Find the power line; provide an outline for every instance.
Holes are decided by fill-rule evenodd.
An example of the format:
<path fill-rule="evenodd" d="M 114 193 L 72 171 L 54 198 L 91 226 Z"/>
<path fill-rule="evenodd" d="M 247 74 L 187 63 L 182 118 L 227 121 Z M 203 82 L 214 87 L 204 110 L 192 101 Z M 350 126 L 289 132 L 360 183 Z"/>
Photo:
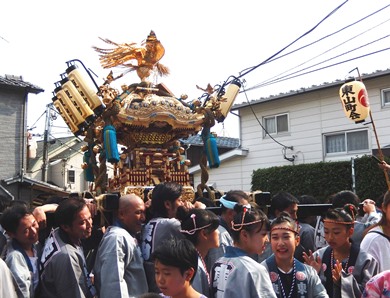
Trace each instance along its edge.
<path fill-rule="evenodd" d="M 80 152 L 80 148 L 79 150 L 77 150 L 63 142 L 58 138 L 54 136 L 52 136 L 54 135 L 50 133 L 50 135 L 54 140 L 58 141 L 61 145 L 62 146 L 64 146 L 71 150 L 72 150 L 81 155 L 85 155 L 84 154 Z M 75 138 L 77 139 L 76 136 Z"/>
<path fill-rule="evenodd" d="M 62 126 L 58 126 L 52 125 L 52 128 L 58 128 L 65 129 L 69 130 L 69 127 Z"/>
<path fill-rule="evenodd" d="M 346 3 L 350 0 L 346 0 L 341 4 L 334 9 L 328 14 L 318 23 L 312 28 L 306 32 L 289 44 L 259 64 L 248 69 L 241 71 L 239 77 L 238 75 L 238 79 L 241 78 L 249 73 L 253 71 L 262 65 L 266 64 L 269 61 L 278 55 L 286 49 L 295 43 L 299 40 L 313 31 L 323 22 L 339 9 Z"/>
<path fill-rule="evenodd" d="M 389 7 L 390 5 L 390 4 L 388 4 L 380 9 L 346 26 L 342 28 L 324 36 L 312 42 L 305 45 L 294 50 L 279 56 L 272 59 L 271 59 L 265 63 L 264 64 L 275 61 L 282 58 L 315 44 L 345 30 L 346 29 L 353 26 L 370 17 L 376 14 Z"/>
<path fill-rule="evenodd" d="M 284 57 L 317 43 L 346 29 L 361 22 L 374 15 L 382 11 L 390 6 L 389 4 L 352 23 L 315 41 L 305 45 L 299 48 L 277 57 L 276 56 L 304 36 L 311 32 L 320 24 L 348 1 L 345 1 L 324 18 L 318 24 L 284 48 L 261 63 L 253 67 L 247 68 L 240 72 L 239 78 L 242 77 L 255 69 L 260 66 L 277 60 Z M 289 70 L 285 71 L 278 75 L 266 80 L 247 89 L 246 88 L 246 92 L 262 87 L 277 83 L 278 82 L 284 81 L 290 78 L 294 78 L 302 75 L 307 74 L 351 61 L 372 55 L 373 54 L 381 52 L 387 49 L 385 49 L 371 53 L 370 53 L 357 57 L 342 61 L 338 63 L 330 65 L 325 67 L 319 68 L 309 72 L 306 72 L 300 75 L 293 76 L 289 75 L 281 78 L 286 78 L 284 79 L 278 78 L 278 76 L 289 71 L 298 67 L 299 65 Z M 355 36 L 355 38 L 383 24 L 389 20 L 389 19 Z M 317 64 L 321 64 L 336 58 L 337 56 L 324 61 Z M 337 47 L 334 47 L 322 53 L 324 54 Z M 315 65 L 310 66 L 312 67 L 304 68 L 306 69 L 314 67 Z M 301 70 L 294 73 L 298 73 L 304 70 Z M 389 37 L 387 35 L 381 39 Z M 299 64 L 302 65 L 309 61 Z M 362 47 L 358 47 L 353 50 L 355 50 Z M 346 43 L 344 42 L 339 45 Z M 243 73 L 246 69 L 247 71 Z M 343 54 L 338 56 L 345 55 Z M 352 50 L 348 52 L 352 52 Z M 241 91 L 241 93 L 245 91 Z"/>
<path fill-rule="evenodd" d="M 4 40 L 4 41 L 8 43 L 10 42 L 3 37 L 1 36 L 0 35 L 0 39 Z"/>
<path fill-rule="evenodd" d="M 321 38 L 316 41 L 290 52 L 276 58 L 277 55 L 293 44 L 304 36 L 310 33 L 326 19 L 344 5 L 348 1 L 345 1 L 324 18 L 318 24 L 294 41 L 272 56 L 261 63 L 253 67 L 245 69 L 246 70 L 240 72 L 239 79 L 262 65 L 276 60 L 289 55 L 300 50 L 316 43 L 360 22 L 390 6 L 390 4 L 363 18 L 343 28 L 325 36 Z M 262 124 L 255 112 L 249 100 L 246 92 L 251 90 L 257 88 L 282 81 L 313 72 L 317 71 L 340 64 L 357 59 L 383 51 L 390 49 L 388 48 L 377 51 L 350 59 L 334 64 L 304 73 L 299 75 L 293 76 L 290 74 L 285 76 L 285 79 L 275 76 L 278 79 L 272 80 L 273 78 L 269 79 L 262 83 L 248 89 L 243 88 L 243 91 L 239 93 L 244 92 L 248 105 L 250 109 L 256 120 L 265 133 L 267 135 L 276 143 L 283 147 L 283 150 L 290 149 L 292 150 L 292 147 L 287 146 L 281 143 L 274 138 L 273 137 Z M 331 58 L 298 71 L 294 73 L 303 72 L 304 70 L 329 61 L 344 55 L 368 45 L 388 37 L 389 35 L 383 37 L 364 45 Z M 380 24 L 362 33 L 361 33 L 354 37 L 355 38 L 384 23 L 384 22 Z M 336 48 L 334 47 L 317 56 L 316 58 Z M 295 67 L 294 69 L 314 59 L 314 58 Z M 342 42 L 339 46 L 345 43 L 346 42 Z M 291 70 L 291 69 L 282 73 L 282 74 Z"/>
<path fill-rule="evenodd" d="M 261 86 L 272 80 L 272 79 L 277 78 L 281 75 L 287 73 L 292 70 L 297 68 L 331 51 L 339 47 L 344 44 L 345 44 L 358 37 L 380 26 L 389 21 L 390 21 L 390 19 L 387 19 L 387 20 L 364 31 L 354 36 L 335 46 L 308 60 L 302 63 L 301 63 L 294 67 L 266 80 L 261 83 L 254 85 L 257 86 Z M 310 67 L 323 63 L 336 58 L 344 55 L 348 53 L 352 52 L 356 50 L 372 44 L 379 41 L 384 39 L 390 36 L 389 34 L 385 36 L 377 39 L 364 45 L 358 47 L 352 50 L 348 51 L 344 53 L 318 63 L 311 66 Z"/>
<path fill-rule="evenodd" d="M 319 68 L 309 71 L 299 74 L 293 76 L 289 76 L 286 78 L 281 79 L 277 79 L 270 83 L 267 83 L 261 86 L 252 87 L 246 90 L 247 91 L 248 91 L 265 86 L 266 86 L 280 82 L 290 79 L 294 78 L 308 74 L 322 70 L 339 65 L 348 62 L 363 58 L 369 56 L 380 53 L 385 51 L 390 50 L 390 47 L 388 47 L 383 49 L 355 57 L 345 60 L 332 64 Z"/>
<path fill-rule="evenodd" d="M 267 86 L 283 81 L 294 78 L 301 75 L 292 76 L 295 74 L 302 72 L 306 70 L 335 59 L 340 57 L 367 46 L 371 45 L 376 42 L 380 41 L 386 38 L 390 37 L 390 34 L 387 35 L 366 44 L 358 47 L 325 60 L 304 68 L 294 72 L 288 74 L 284 76 L 280 76 L 280 75 L 273 77 L 275 79 L 270 79 L 246 89 L 246 91 L 250 91 L 262 87 Z M 316 69 L 313 72 L 341 64 L 351 61 L 366 57 L 383 51 L 389 49 L 385 47 L 385 49 L 369 53 L 359 56 L 335 63 L 328 66 Z M 310 72 L 305 72 L 304 74 L 312 73 Z M 300 64 L 301 66 L 307 62 Z"/>
<path fill-rule="evenodd" d="M 62 141 L 51 134 L 50 135 L 51 137 L 57 141 L 63 146 L 67 147 L 67 148 L 76 152 L 76 153 L 81 155 L 84 156 L 84 154 L 78 150 L 77 150 L 70 146 L 65 143 L 62 142 Z M 108 168 L 113 169 L 113 167 L 108 165 L 106 165 Z M 78 139 L 77 137 L 74 138 Z M 82 141 L 84 140 L 79 139 Z"/>
<path fill-rule="evenodd" d="M 252 113 L 254 116 L 256 120 L 265 133 L 267 135 L 276 143 L 283 147 L 284 148 L 292 149 L 292 147 L 291 146 L 287 146 L 283 144 L 278 141 L 270 134 L 269 133 L 265 127 L 264 127 L 259 119 L 256 114 L 247 96 L 245 88 L 243 86 L 245 96 Z"/>
<path fill-rule="evenodd" d="M 42 116 L 46 114 L 46 109 L 38 118 L 34 123 L 33 125 L 32 123 L 30 130 L 32 130 L 35 126 L 38 121 L 42 118 Z"/>

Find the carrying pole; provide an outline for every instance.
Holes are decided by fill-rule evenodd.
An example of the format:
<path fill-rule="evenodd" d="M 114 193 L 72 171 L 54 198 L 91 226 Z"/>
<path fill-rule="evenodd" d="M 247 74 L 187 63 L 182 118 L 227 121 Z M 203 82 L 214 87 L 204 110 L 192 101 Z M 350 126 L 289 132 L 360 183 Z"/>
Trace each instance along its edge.
<path fill-rule="evenodd" d="M 371 109 L 370 107 L 369 112 L 370 119 L 375 136 L 376 142 L 380 160 L 383 161 L 384 161 L 384 156 L 380 146 L 379 139 L 377 133 L 375 124 L 373 118 Z M 388 173 L 386 169 L 383 169 L 385 177 L 388 190 L 390 190 L 390 182 Z M 362 82 L 363 82 L 358 68 L 356 68 L 357 71 L 359 76 L 359 80 Z"/>

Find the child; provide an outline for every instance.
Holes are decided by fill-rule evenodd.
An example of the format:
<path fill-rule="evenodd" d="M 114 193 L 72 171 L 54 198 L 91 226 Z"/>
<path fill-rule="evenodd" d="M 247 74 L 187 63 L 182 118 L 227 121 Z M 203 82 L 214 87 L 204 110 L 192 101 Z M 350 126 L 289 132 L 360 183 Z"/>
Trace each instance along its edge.
<path fill-rule="evenodd" d="M 177 210 L 181 208 L 184 204 L 182 197 L 182 185 L 174 182 L 162 182 L 154 187 L 151 196 L 151 204 L 149 209 L 151 209 L 150 219 L 143 227 L 140 236 L 140 247 L 144 261 L 144 266 L 150 293 L 151 292 L 158 292 L 158 288 L 155 281 L 154 264 L 151 260 L 151 255 L 155 248 L 159 246 L 161 242 L 172 237 L 183 238 L 185 237 L 180 233 L 180 221 L 176 219 Z"/>
<path fill-rule="evenodd" d="M 268 241 L 268 218 L 261 210 L 251 211 L 246 207 L 237 204 L 234 208 L 238 212 L 235 216 L 231 224 L 234 246 L 227 246 L 225 255 L 217 260 L 214 265 L 212 271 L 212 293 L 211 297 L 235 297 L 242 298 L 271 297 L 276 297 L 268 274 L 264 266 L 252 259 L 251 255 L 261 254 L 264 250 L 266 241 Z"/>
<path fill-rule="evenodd" d="M 229 190 L 226 194 L 222 196 L 219 200 L 221 211 L 219 218 L 219 225 L 218 229 L 219 233 L 219 247 L 210 249 L 205 259 L 206 263 L 208 269 L 211 269 L 216 261 L 218 259 L 224 255 L 227 246 L 233 246 L 233 240 L 231 236 L 231 221 L 233 220 L 236 213 L 234 210 L 234 206 L 238 204 L 241 205 L 248 205 L 248 208 L 250 208 L 248 195 L 244 191 L 240 190 Z"/>
<path fill-rule="evenodd" d="M 193 244 L 188 239 L 183 239 L 171 238 L 171 239 L 163 241 L 154 251 L 151 255 L 155 265 L 155 278 L 157 285 L 164 296 L 162 297 L 181 298 L 208 298 L 192 288 L 191 283 L 196 273 L 198 265 L 198 254 Z"/>
<path fill-rule="evenodd" d="M 25 205 L 19 204 L 21 205 L 15 205 L 6 209 L 1 218 L 1 224 L 10 239 L 7 244 L 5 260 L 16 281 L 19 290 L 22 294 L 22 297 L 34 297 L 34 294 L 38 286 L 39 279 L 38 266 L 38 253 L 41 251 L 37 245 L 38 239 L 38 224 L 35 218 Z"/>
<path fill-rule="evenodd" d="M 209 210 L 201 209 L 191 209 L 187 212 L 183 212 L 183 216 L 178 213 L 178 219 L 181 220 L 181 233 L 185 235 L 185 237 L 193 243 L 198 253 L 198 267 L 192 285 L 194 289 L 208 297 L 210 294 L 210 284 L 209 271 L 204 260 L 205 257 L 210 249 L 219 247 L 219 230 L 218 232 L 219 221 L 218 216 Z"/>
<path fill-rule="evenodd" d="M 261 263 L 263 264 L 268 270 L 273 287 L 277 297 L 283 298 L 292 297 L 328 297 L 325 289 L 321 282 L 319 277 L 315 270 L 311 267 L 302 263 L 293 257 L 300 239 L 297 222 L 291 218 L 288 213 L 283 212 L 271 223 L 271 247 L 274 254 Z"/>
<path fill-rule="evenodd" d="M 378 263 L 371 255 L 360 249 L 359 245 L 354 244 L 350 239 L 354 231 L 354 220 L 357 210 L 355 206 L 351 204 L 347 204 L 343 208 L 329 209 L 323 220 L 324 224 L 324 235 L 326 240 L 329 245 L 316 251 L 315 253 L 304 254 L 305 262 L 313 266 L 319 274 L 322 282 L 326 289 L 329 297 L 361 297 L 364 288 L 366 283 L 370 278 L 378 273 Z"/>

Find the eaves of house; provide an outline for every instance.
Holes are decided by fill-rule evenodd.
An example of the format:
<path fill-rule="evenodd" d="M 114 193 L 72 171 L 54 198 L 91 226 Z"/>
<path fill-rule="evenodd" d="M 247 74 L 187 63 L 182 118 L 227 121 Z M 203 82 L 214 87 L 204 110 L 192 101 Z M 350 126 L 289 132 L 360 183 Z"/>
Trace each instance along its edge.
<path fill-rule="evenodd" d="M 281 93 L 277 95 L 273 95 L 266 97 L 262 97 L 258 99 L 251 100 L 249 103 L 245 102 L 238 104 L 232 106 L 231 110 L 239 110 L 246 107 L 266 102 L 278 100 L 282 99 L 301 94 L 312 92 L 316 92 L 320 90 L 324 90 L 330 88 L 332 88 L 343 85 L 344 81 L 340 80 L 335 81 L 330 83 L 326 82 L 321 85 L 314 85 L 310 87 L 305 88 L 303 87 L 297 90 L 292 90 L 285 93 Z M 361 74 L 361 78 L 363 82 L 381 77 L 390 75 L 390 69 L 385 70 L 379 70 L 373 73 L 367 74 Z M 353 76 L 345 79 L 353 79 Z"/>
<path fill-rule="evenodd" d="M 25 81 L 22 80 L 24 79 L 20 76 L 9 75 L 5 75 L 5 77 L 0 76 L 0 87 L 1 89 L 20 90 L 25 90 L 26 93 L 30 93 L 37 94 L 43 92 L 45 90 L 35 85 Z"/>
<path fill-rule="evenodd" d="M 238 156 L 242 156 L 245 157 L 248 153 L 249 150 L 241 148 L 240 140 L 238 138 L 220 137 L 216 137 L 217 148 L 225 148 L 232 149 L 220 155 L 220 161 L 223 162 Z M 182 144 L 194 146 L 203 146 L 203 141 L 200 135 L 191 136 L 184 140 L 180 140 Z M 197 165 L 189 168 L 189 173 L 194 174 L 202 170 L 199 165 Z"/>
<path fill-rule="evenodd" d="M 19 175 L 17 175 L 17 176 L 2 180 L 7 186 L 9 185 L 16 184 L 14 183 L 25 185 L 34 190 L 42 191 L 42 192 L 58 196 L 65 196 L 69 195 L 69 192 L 65 191 L 61 188 L 51 184 L 30 178 L 24 175 L 23 176 Z"/>
<path fill-rule="evenodd" d="M 218 148 L 232 148 L 230 149 L 236 148 L 240 146 L 240 142 L 239 138 L 221 137 L 216 137 L 216 143 Z M 203 142 L 202 138 L 200 134 L 198 134 L 189 137 L 185 139 L 180 139 L 180 142 L 185 145 L 198 146 L 203 146 Z"/>
<path fill-rule="evenodd" d="M 246 157 L 249 151 L 248 149 L 238 148 L 235 149 L 231 150 L 223 154 L 219 157 L 221 162 L 229 160 L 235 157 Z M 201 171 L 201 167 L 198 165 L 190 168 L 189 169 L 189 174 L 194 174 L 200 171 Z"/>

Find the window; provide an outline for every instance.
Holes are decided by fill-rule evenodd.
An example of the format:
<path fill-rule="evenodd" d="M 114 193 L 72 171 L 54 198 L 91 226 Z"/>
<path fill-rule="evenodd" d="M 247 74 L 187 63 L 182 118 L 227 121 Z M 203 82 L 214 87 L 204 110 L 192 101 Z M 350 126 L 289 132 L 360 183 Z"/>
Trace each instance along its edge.
<path fill-rule="evenodd" d="M 360 130 L 358 131 L 350 131 L 334 134 L 325 135 L 325 148 L 326 154 L 343 153 L 348 153 L 361 151 L 365 151 L 369 150 L 368 134 L 368 130 Z"/>
<path fill-rule="evenodd" d="M 288 118 L 288 114 L 281 114 L 277 115 L 268 117 L 264 117 L 263 121 L 266 131 L 270 134 L 279 134 L 289 132 Z"/>
<path fill-rule="evenodd" d="M 75 183 L 75 170 L 68 170 L 68 183 Z"/>
<path fill-rule="evenodd" d="M 381 96 L 382 102 L 382 106 L 385 107 L 385 106 L 390 107 L 390 87 L 389 89 L 385 89 L 381 90 Z"/>

